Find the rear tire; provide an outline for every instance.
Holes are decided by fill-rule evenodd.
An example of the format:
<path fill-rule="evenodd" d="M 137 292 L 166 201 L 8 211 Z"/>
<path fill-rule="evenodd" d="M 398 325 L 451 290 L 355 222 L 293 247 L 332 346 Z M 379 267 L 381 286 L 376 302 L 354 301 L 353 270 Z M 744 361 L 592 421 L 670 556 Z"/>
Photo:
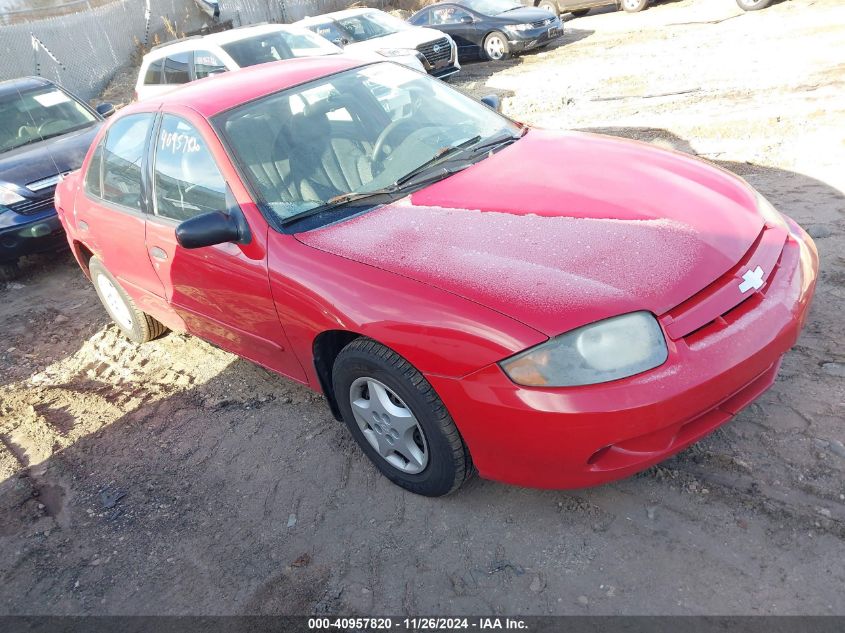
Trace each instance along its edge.
<path fill-rule="evenodd" d="M 538 3 L 537 7 L 541 9 L 545 9 L 552 13 L 553 15 L 558 16 L 560 15 L 558 4 L 553 0 L 542 0 Z"/>
<path fill-rule="evenodd" d="M 507 59 L 510 54 L 507 38 L 504 34 L 498 31 L 493 31 L 484 38 L 483 45 L 483 52 L 487 59 L 491 61 L 502 61 Z"/>
<path fill-rule="evenodd" d="M 157 338 L 167 331 L 166 327 L 152 317 L 139 310 L 129 296 L 123 289 L 118 282 L 108 271 L 99 259 L 92 257 L 89 263 L 89 270 L 91 278 L 99 298 L 111 318 L 127 338 L 138 344 L 144 343 Z"/>
<path fill-rule="evenodd" d="M 648 4 L 648 0 L 621 0 L 620 4 L 624 11 L 633 13 L 642 11 L 646 8 Z"/>
<path fill-rule="evenodd" d="M 403 358 L 389 348 L 363 336 L 349 343 L 335 359 L 332 375 L 334 394 L 343 418 L 354 438 L 370 460 L 393 483 L 413 493 L 434 497 L 448 494 L 458 489 L 473 472 L 470 456 L 457 428 L 443 403 L 425 377 Z"/>
<path fill-rule="evenodd" d="M 740 8 L 746 11 L 753 11 L 760 10 L 766 8 L 771 5 L 773 0 L 737 0 L 737 3 Z"/>

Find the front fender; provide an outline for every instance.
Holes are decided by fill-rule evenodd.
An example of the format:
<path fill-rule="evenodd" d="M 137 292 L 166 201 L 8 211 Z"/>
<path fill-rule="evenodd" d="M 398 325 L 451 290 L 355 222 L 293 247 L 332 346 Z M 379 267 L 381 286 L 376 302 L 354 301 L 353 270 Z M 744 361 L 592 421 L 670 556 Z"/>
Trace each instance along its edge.
<path fill-rule="evenodd" d="M 328 330 L 350 331 L 373 338 L 400 354 L 424 374 L 452 377 L 460 377 L 546 340 L 543 334 L 507 316 L 456 295 L 405 277 L 319 250 L 301 243 L 295 237 L 271 231 L 268 241 L 270 283 L 279 316 L 296 354 L 308 373 L 309 382 L 315 389 L 320 387 L 314 368 L 312 345 L 317 335 Z"/>

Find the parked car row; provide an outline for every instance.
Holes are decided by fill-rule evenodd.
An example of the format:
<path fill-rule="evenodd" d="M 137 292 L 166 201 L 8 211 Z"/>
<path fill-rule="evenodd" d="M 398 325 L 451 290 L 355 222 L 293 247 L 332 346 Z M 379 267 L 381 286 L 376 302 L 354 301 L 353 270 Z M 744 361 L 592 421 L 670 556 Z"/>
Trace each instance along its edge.
<path fill-rule="evenodd" d="M 419 28 L 379 10 L 358 8 L 303 19 L 295 24 L 310 30 L 343 48 L 345 53 L 377 54 L 412 68 L 418 68 L 436 77 L 443 78 L 453 75 L 460 70 L 457 46 L 453 40 L 440 29 Z"/>

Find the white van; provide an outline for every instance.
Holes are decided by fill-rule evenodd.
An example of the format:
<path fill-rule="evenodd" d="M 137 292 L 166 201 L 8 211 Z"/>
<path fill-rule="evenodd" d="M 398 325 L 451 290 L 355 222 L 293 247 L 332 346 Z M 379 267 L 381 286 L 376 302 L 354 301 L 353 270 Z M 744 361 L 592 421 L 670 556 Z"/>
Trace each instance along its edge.
<path fill-rule="evenodd" d="M 355 8 L 306 18 L 295 23 L 308 29 L 343 48 L 345 53 L 357 56 L 366 52 L 379 55 L 413 68 L 420 68 L 435 77 L 445 78 L 460 71 L 456 45 L 450 36 L 434 29 L 414 26 L 382 11 L 366 8 Z"/>
<path fill-rule="evenodd" d="M 192 36 L 157 46 L 144 56 L 136 83 L 135 96 L 140 99 L 162 94 L 191 81 L 238 68 L 295 57 L 300 57 L 339 54 L 343 51 L 332 43 L 304 28 L 291 25 L 264 24 L 255 26 L 243 27 L 204 36 Z"/>

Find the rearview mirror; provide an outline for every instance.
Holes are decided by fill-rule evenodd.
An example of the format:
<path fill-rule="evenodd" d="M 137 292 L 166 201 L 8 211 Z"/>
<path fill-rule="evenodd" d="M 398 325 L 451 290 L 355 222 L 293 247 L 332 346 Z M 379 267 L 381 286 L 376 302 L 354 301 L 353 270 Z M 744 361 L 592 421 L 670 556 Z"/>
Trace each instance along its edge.
<path fill-rule="evenodd" d="M 109 117 L 115 113 L 115 108 L 113 104 L 109 103 L 100 103 L 94 108 L 98 113 L 105 118 Z"/>
<path fill-rule="evenodd" d="M 341 37 L 333 40 L 332 39 L 333 43 L 342 48 L 350 42 L 345 38 Z"/>
<path fill-rule="evenodd" d="M 229 214 L 218 211 L 202 214 L 181 222 L 176 228 L 175 232 L 177 241 L 182 248 L 193 249 L 230 242 L 245 244 L 249 243 L 251 238 L 248 226 L 240 210 L 234 210 Z"/>
<path fill-rule="evenodd" d="M 468 15 L 464 15 L 460 17 L 460 23 L 463 24 L 472 24 L 474 21 L 472 17 Z"/>
<path fill-rule="evenodd" d="M 497 112 L 501 112 L 501 103 L 499 97 L 496 95 L 490 94 L 492 95 L 486 95 L 479 100 L 484 104 Z"/>

